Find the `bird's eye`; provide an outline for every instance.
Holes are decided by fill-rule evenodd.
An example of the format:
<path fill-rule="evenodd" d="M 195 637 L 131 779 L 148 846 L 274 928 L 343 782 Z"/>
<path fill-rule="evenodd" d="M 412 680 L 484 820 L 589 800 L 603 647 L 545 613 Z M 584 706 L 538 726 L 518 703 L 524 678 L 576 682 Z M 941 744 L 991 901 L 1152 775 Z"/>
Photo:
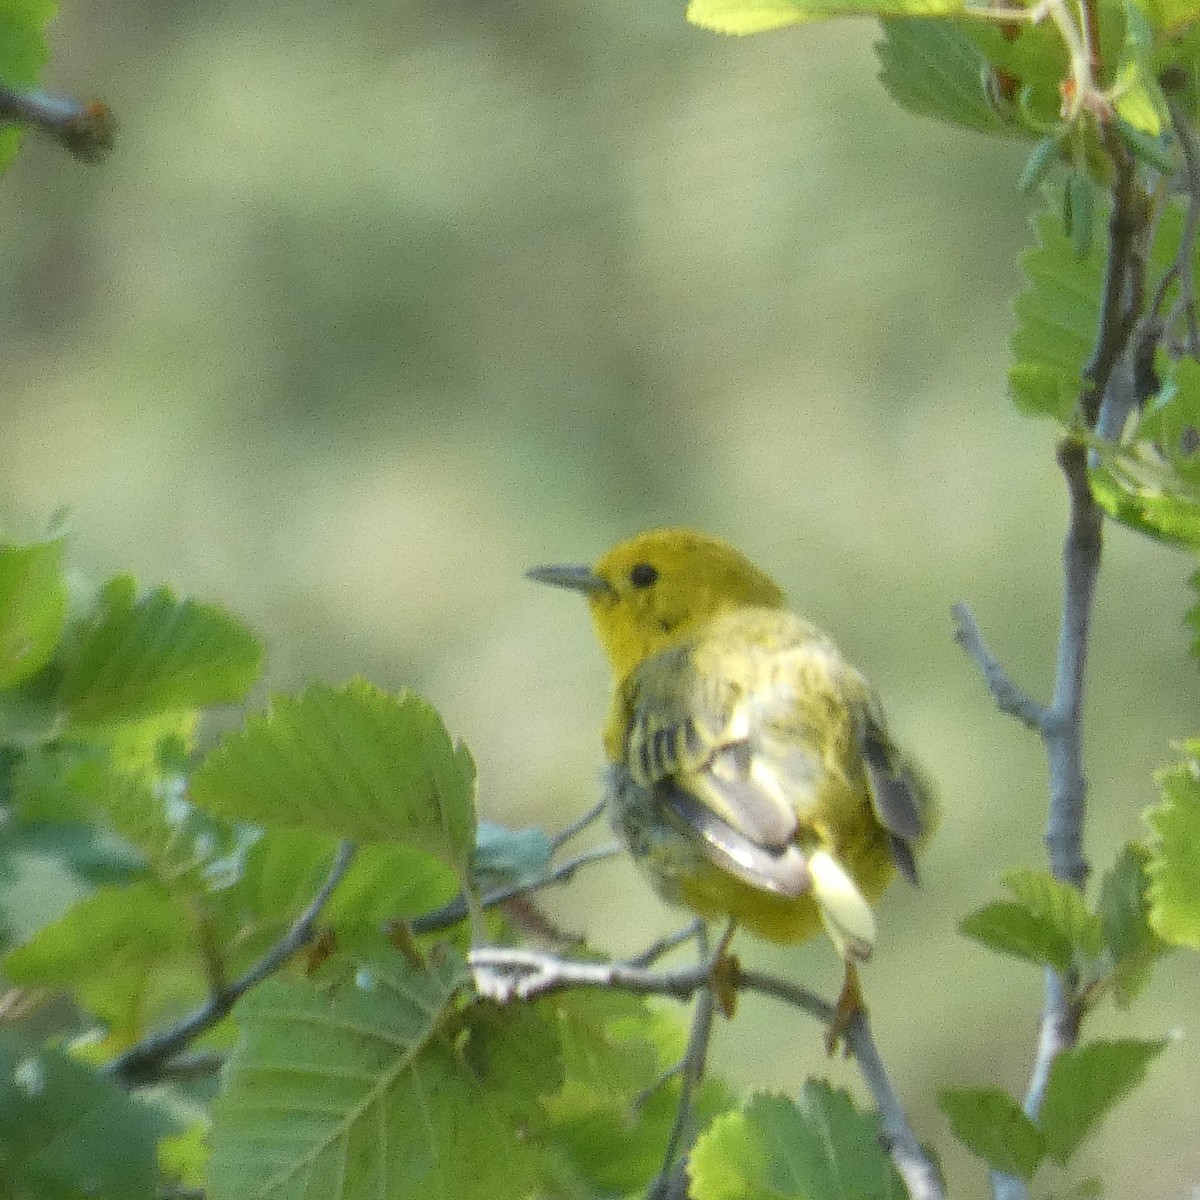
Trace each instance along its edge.
<path fill-rule="evenodd" d="M 629 580 L 633 587 L 641 589 L 653 585 L 659 577 L 659 572 L 653 565 L 643 563 L 634 566 L 630 571 Z"/>

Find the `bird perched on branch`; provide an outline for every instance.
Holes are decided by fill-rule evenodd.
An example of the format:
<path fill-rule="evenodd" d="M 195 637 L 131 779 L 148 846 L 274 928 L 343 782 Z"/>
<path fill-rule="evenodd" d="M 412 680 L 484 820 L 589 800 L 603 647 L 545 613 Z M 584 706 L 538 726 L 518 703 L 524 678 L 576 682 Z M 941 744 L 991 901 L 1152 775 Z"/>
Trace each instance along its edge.
<path fill-rule="evenodd" d="M 927 788 L 890 739 L 874 689 L 817 627 L 785 610 L 781 589 L 731 545 L 687 529 L 661 529 L 642 534 L 611 548 L 594 566 L 542 566 L 527 572 L 532 579 L 583 593 L 614 674 L 615 690 L 603 737 L 607 760 L 606 801 L 615 829 L 664 899 L 707 917 L 725 916 L 771 942 L 804 941 L 824 927 L 846 964 L 845 979 L 829 1041 L 831 1049 L 861 1002 L 856 965 L 870 957 L 877 936 L 872 906 L 897 870 L 915 884 L 915 853 L 932 828 L 935 807 Z"/>

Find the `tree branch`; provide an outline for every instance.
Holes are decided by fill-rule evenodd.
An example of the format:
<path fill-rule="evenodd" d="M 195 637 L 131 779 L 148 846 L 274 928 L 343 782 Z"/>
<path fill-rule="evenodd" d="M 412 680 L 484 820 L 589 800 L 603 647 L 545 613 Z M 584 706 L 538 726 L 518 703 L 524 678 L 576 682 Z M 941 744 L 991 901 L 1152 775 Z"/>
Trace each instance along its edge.
<path fill-rule="evenodd" d="M 1048 710 L 1017 686 L 999 661 L 988 648 L 970 610 L 964 602 L 957 602 L 951 608 L 955 639 L 977 666 L 987 689 L 1002 712 L 1015 718 L 1036 732 L 1042 732 L 1048 717 Z"/>
<path fill-rule="evenodd" d="M 921 1146 L 910 1125 L 901 1100 L 888 1074 L 873 1038 L 867 1013 L 861 1009 L 852 1019 L 844 1036 L 879 1110 L 888 1152 L 908 1191 L 911 1200 L 945 1200 L 942 1182 L 932 1161 Z"/>
<path fill-rule="evenodd" d="M 615 842 L 580 853 L 536 879 L 495 889 L 485 894 L 480 900 L 481 908 L 487 909 L 518 897 L 527 895 L 552 885 L 569 881 L 581 867 L 621 855 L 624 851 Z M 441 908 L 414 918 L 408 923 L 415 934 L 422 934 L 436 932 L 452 927 L 468 915 L 468 904 L 461 894 Z"/>
<path fill-rule="evenodd" d="M 1087 797 L 1082 751 L 1082 719 L 1087 659 L 1103 538 L 1102 513 L 1090 490 L 1088 454 L 1084 439 L 1069 434 L 1058 446 L 1057 459 L 1068 490 L 1068 523 L 1062 551 L 1063 587 L 1052 701 L 1038 728 L 1047 754 L 1049 799 L 1044 840 L 1053 876 L 1082 890 L 1090 870 L 1082 849 Z M 1109 128 L 1105 144 L 1115 170 L 1100 321 L 1076 411 L 1088 433 L 1104 437 L 1118 437 L 1137 390 L 1137 347 L 1133 344 L 1145 304 L 1145 245 L 1148 205 L 1129 152 Z M 1077 1042 L 1082 1012 L 1076 976 L 1047 970 L 1037 1049 L 1023 1108 L 1030 1120 L 1038 1119 L 1049 1075 L 1059 1054 Z M 993 1171 L 992 1188 L 995 1200 L 1025 1200 L 1029 1192 L 1023 1180 Z"/>
<path fill-rule="evenodd" d="M 545 952 L 517 947 L 476 947 L 468 956 L 479 994 L 500 1003 L 528 1000 L 573 987 L 615 988 L 642 995 L 660 995 L 684 1001 L 711 985 L 713 963 L 708 961 L 677 968 L 654 971 L 630 962 L 585 962 L 565 960 Z M 913 1200 L 944 1200 L 944 1192 L 936 1170 L 912 1130 L 899 1097 L 886 1072 L 864 1013 L 853 1018 L 844 1036 L 881 1115 L 889 1153 Z M 826 1024 L 834 1017 L 835 1007 L 810 990 L 787 979 L 737 968 L 730 981 L 737 989 L 768 995 L 798 1008 Z"/>
<path fill-rule="evenodd" d="M 313 940 L 317 917 L 353 859 L 356 847 L 344 841 L 340 846 L 326 881 L 283 938 L 240 978 L 214 992 L 206 1004 L 170 1028 L 145 1038 L 105 1066 L 104 1072 L 126 1087 L 140 1086 L 158 1079 L 170 1061 L 196 1039 L 228 1014 L 242 995 L 280 969 L 293 954 Z"/>

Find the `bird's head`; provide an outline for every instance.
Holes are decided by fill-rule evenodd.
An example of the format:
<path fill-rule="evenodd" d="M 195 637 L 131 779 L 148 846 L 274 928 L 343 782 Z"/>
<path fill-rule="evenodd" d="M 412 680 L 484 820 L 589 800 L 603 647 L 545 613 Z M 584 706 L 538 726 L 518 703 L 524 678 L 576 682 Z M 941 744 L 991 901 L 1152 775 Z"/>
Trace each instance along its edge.
<path fill-rule="evenodd" d="M 599 637 L 618 680 L 624 679 L 635 667 L 721 611 L 745 606 L 781 608 L 785 598 L 777 585 L 732 546 L 716 538 L 682 528 L 666 528 L 643 533 L 612 547 L 592 566 L 546 566 L 533 568 L 526 574 L 534 580 L 579 591 L 586 596 Z"/>

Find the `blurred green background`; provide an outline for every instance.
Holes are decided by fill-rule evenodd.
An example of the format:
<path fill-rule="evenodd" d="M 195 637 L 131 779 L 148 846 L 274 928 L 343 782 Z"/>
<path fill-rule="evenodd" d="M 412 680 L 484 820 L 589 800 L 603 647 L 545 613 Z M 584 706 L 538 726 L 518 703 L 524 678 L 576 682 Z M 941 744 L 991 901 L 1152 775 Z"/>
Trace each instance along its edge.
<path fill-rule="evenodd" d="M 230 606 L 266 638 L 272 689 L 357 675 L 426 694 L 477 755 L 484 814 L 511 823 L 565 824 L 596 798 L 607 677 L 580 603 L 522 580 L 532 562 L 586 560 L 641 527 L 684 522 L 731 538 L 784 583 L 798 608 L 828 628 L 881 687 L 893 720 L 939 780 L 946 815 L 919 892 L 891 892 L 866 982 L 880 1041 L 923 1137 L 944 1147 L 955 1197 L 983 1196 L 983 1171 L 953 1148 L 933 1098 L 943 1085 L 1025 1087 L 1041 987 L 1037 972 L 990 957 L 954 933 L 962 913 L 996 895 L 1002 869 L 1042 862 L 1043 762 L 1035 740 L 996 713 L 950 635 L 949 605 L 965 598 L 1016 677 L 1044 696 L 1052 672 L 1064 506 L 1050 426 L 1021 420 L 1005 397 L 1006 342 L 1028 207 L 1015 189 L 1023 150 L 904 115 L 875 83 L 871 23 L 841 23 L 734 41 L 686 27 L 680 2 L 523 0 L 431 4 L 199 3 L 183 7 L 76 0 L 55 25 L 47 85 L 110 100 L 123 126 L 112 161 L 90 170 L 32 138 L 1 185 L 0 316 L 1 527 L 12 537 L 40 533 L 58 506 L 70 506 L 74 563 L 89 578 L 124 570 Z M 1089 696 L 1090 854 L 1103 870 L 1155 795 L 1149 775 L 1196 726 L 1196 672 L 1184 659 L 1187 560 L 1113 529 L 1106 548 Z M 1200 987 L 1195 956 L 1169 960 L 1132 1015 L 1104 1010 L 1087 1031 L 1116 1037 L 1183 1033 L 1152 1072 L 1150 1085 L 1112 1117 L 1068 1177 L 1103 1176 L 1110 1196 L 1181 1200 L 1200 1188 L 1195 1122 Z M 805 1073 L 829 1074 L 861 1093 L 852 1065 L 824 1060 L 819 1029 L 794 1012 L 751 998 L 718 1034 L 716 1065 L 744 1085 L 795 1092 Z M 617 953 L 636 949 L 676 921 L 624 863 L 604 865 L 544 899 L 554 921 Z M 828 944 L 776 952 L 740 939 L 740 954 L 834 992 L 839 968 Z"/>

